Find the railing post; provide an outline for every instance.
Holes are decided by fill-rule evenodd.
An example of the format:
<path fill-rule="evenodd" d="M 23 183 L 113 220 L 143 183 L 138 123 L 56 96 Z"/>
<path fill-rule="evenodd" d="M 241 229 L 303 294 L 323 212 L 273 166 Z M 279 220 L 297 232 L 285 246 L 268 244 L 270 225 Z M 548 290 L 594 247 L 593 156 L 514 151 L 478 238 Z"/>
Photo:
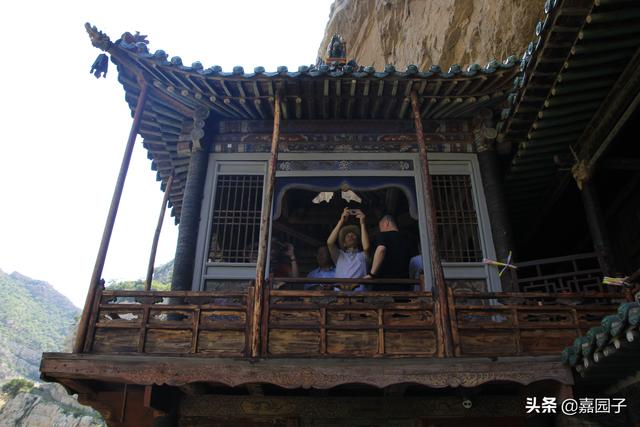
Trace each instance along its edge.
<path fill-rule="evenodd" d="M 244 302 L 245 314 L 245 345 L 243 350 L 243 354 L 246 358 L 251 356 L 251 347 L 253 327 L 252 322 L 252 316 L 254 308 L 253 308 L 255 301 L 255 290 L 253 282 L 248 288 L 246 293 Z"/>
<path fill-rule="evenodd" d="M 278 143 L 280 131 L 281 99 L 281 93 L 279 89 L 275 94 L 274 105 L 274 116 L 272 140 L 265 189 L 263 199 L 263 206 L 261 216 L 258 255 L 256 264 L 255 299 L 252 316 L 251 353 L 251 357 L 258 357 L 260 352 L 260 325 L 262 314 L 264 293 L 263 291 L 266 273 L 265 270 L 267 254 L 267 243 L 271 214 L 273 194 L 275 183 L 275 176 L 278 153 Z"/>
<path fill-rule="evenodd" d="M 267 283 L 263 288 L 263 294 L 262 299 L 263 303 L 262 308 L 261 327 L 260 332 L 260 338 L 261 354 L 264 358 L 268 353 L 269 316 L 270 298 L 270 283 Z"/>
<path fill-rule="evenodd" d="M 452 288 L 448 288 L 447 291 L 448 302 L 448 306 L 450 317 L 450 321 L 452 336 L 454 355 L 458 357 L 462 355 L 461 352 L 459 333 L 458 329 L 457 320 L 457 315 L 455 303 L 455 296 Z"/>
<path fill-rule="evenodd" d="M 428 160 L 423 128 L 418 103 L 416 91 L 411 91 L 411 102 L 416 130 L 416 137 L 419 151 L 422 181 L 422 191 L 425 205 L 425 209 L 428 231 L 430 256 L 432 261 L 433 276 L 435 284 L 435 289 L 437 293 L 438 315 L 436 319 L 438 328 L 442 331 L 439 346 L 444 347 L 444 354 L 447 358 L 453 356 L 453 346 L 451 334 L 451 328 L 445 281 L 440 257 L 438 249 L 438 237 L 436 223 L 436 213 L 433 198 L 432 180 L 429 171 Z"/>
<path fill-rule="evenodd" d="M 87 330 L 87 338 L 85 338 L 83 352 L 90 352 L 93 346 L 94 337 L 95 333 L 96 325 L 98 322 L 99 308 L 102 298 L 102 293 L 104 290 L 104 280 L 100 280 L 99 284 L 96 290 L 95 296 L 91 308 L 91 312 L 92 314 L 89 320 L 89 324 Z"/>
<path fill-rule="evenodd" d="M 140 81 L 141 90 L 138 98 L 133 121 L 130 132 L 113 195 L 102 238 L 91 279 L 90 284 L 81 318 L 78 327 L 76 339 L 73 350 L 74 353 L 79 353 L 83 351 L 89 320 L 92 313 L 91 306 L 95 296 L 102 274 L 119 204 L 122 193 L 136 138 L 139 128 L 148 91 L 147 85 L 144 81 Z"/>

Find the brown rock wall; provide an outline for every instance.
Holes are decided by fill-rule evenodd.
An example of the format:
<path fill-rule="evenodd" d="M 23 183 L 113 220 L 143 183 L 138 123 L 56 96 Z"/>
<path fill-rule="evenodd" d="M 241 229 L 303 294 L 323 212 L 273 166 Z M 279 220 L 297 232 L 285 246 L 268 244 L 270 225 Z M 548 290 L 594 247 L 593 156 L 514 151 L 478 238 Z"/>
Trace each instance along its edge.
<path fill-rule="evenodd" d="M 544 16 L 543 8 L 544 0 L 336 0 L 333 4 L 323 40 L 318 54 L 324 59 L 327 42 L 334 33 L 340 33 L 347 43 L 348 59 L 355 58 L 360 65 L 372 65 L 377 69 L 383 68 L 385 64 L 393 64 L 401 70 L 408 64 L 417 64 L 422 71 L 432 64 L 439 64 L 445 71 L 452 64 L 456 63 L 465 66 L 472 63 L 484 65 L 491 59 L 503 60 L 510 55 L 521 56 L 528 43 L 533 39 L 536 21 Z"/>

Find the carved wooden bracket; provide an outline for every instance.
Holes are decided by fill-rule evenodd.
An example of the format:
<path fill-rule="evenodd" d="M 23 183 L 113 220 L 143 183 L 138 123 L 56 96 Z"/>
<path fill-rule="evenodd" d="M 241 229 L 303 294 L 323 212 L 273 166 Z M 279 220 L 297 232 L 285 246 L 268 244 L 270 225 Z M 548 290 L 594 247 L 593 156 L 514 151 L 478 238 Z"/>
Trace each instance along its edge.
<path fill-rule="evenodd" d="M 493 381 L 506 381 L 525 385 L 542 380 L 552 380 L 564 384 L 573 384 L 572 372 L 555 357 L 509 357 L 491 361 L 485 358 L 476 358 L 429 360 L 427 364 L 424 359 L 348 360 L 307 359 L 272 359 L 255 361 L 217 358 L 145 357 L 93 355 L 71 355 L 47 353 L 43 358 L 41 371 L 49 377 L 72 377 L 80 372 L 83 378 L 91 378 L 110 382 L 146 385 L 159 384 L 178 386 L 200 382 L 214 382 L 232 387 L 247 384 L 272 384 L 286 388 L 310 388 L 325 389 L 352 383 L 366 384 L 380 388 L 396 384 L 413 383 L 435 388 L 454 387 L 473 387 Z"/>

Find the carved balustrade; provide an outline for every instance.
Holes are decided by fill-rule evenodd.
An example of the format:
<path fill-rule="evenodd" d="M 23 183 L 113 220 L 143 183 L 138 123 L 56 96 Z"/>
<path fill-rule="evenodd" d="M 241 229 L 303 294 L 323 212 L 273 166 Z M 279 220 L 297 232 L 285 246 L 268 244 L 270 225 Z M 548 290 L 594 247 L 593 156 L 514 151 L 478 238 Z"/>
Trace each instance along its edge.
<path fill-rule="evenodd" d="M 394 357 L 439 357 L 443 355 L 442 332 L 438 326 L 439 307 L 431 292 L 415 291 L 417 281 L 399 280 L 390 285 L 379 280 L 307 279 L 275 279 L 263 289 L 260 325 L 251 325 L 255 296 L 253 287 L 234 292 L 212 291 L 136 291 L 102 290 L 96 295 L 84 349 L 85 353 L 168 355 L 203 357 L 249 357 L 252 334 L 260 334 L 260 357 L 367 358 Z M 447 300 L 451 322 L 443 327 L 450 328 L 456 357 L 559 354 L 562 348 L 616 309 L 623 296 L 618 293 L 498 293 L 455 291 L 449 289 Z"/>
<path fill-rule="evenodd" d="M 623 296 L 619 293 L 505 293 L 455 292 L 449 288 L 448 297 L 455 356 L 509 356 L 557 354 L 577 337 L 582 335 L 591 327 L 598 326 L 604 316 L 614 313 Z"/>
<path fill-rule="evenodd" d="M 236 357 L 246 355 L 251 331 L 249 319 L 253 301 L 253 288 L 249 288 L 246 292 L 199 292 L 177 291 L 114 291 L 106 290 L 98 293 L 96 300 L 85 346 L 85 352 L 96 353 L 132 353 L 207 356 L 225 356 Z"/>
<path fill-rule="evenodd" d="M 414 289 L 419 283 L 414 280 L 396 280 L 391 284 L 383 280 L 361 279 L 274 279 L 271 286 L 287 290 L 271 289 L 267 295 L 262 327 L 262 352 L 263 356 L 280 357 L 429 357 L 436 355 L 438 348 L 433 296 L 430 292 L 404 291 L 399 289 Z M 323 288 L 325 290 L 304 290 L 304 287 Z"/>

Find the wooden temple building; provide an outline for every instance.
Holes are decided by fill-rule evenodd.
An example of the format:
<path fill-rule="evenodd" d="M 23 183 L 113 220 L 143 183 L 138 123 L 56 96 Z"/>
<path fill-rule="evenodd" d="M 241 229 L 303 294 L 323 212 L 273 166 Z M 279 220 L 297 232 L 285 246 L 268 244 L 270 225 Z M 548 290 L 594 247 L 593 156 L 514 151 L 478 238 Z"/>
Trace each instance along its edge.
<path fill-rule="evenodd" d="M 389 64 L 381 71 L 349 61 L 343 40 L 335 36 L 327 58 L 315 65 L 277 71 L 207 68 L 198 62 L 188 65 L 160 50 L 151 53 L 144 35 L 126 33 L 115 42 L 87 23 L 90 39 L 115 65 L 134 119 L 73 352 L 43 354 L 41 378 L 59 383 L 101 412 L 110 426 L 556 426 L 639 425 L 637 322 L 632 290 L 640 273 L 640 144 L 636 141 L 640 123 L 640 2 L 619 0 L 548 0 L 534 39 L 522 56 L 480 66 L 398 70 Z M 105 290 L 101 274 L 131 151 L 139 134 L 179 229 L 171 292 Z M 412 255 L 423 262 L 423 275 L 390 279 L 306 278 L 316 266 L 316 250 L 324 245 L 345 206 L 366 212 L 365 227 L 374 238 L 380 214 L 392 213 Z M 605 396 L 624 392 L 628 402 L 622 413 L 562 415 L 559 404 L 563 399 Z M 527 399 L 557 398 L 557 411 L 526 411 Z M 279 268 L 286 245 L 292 244 L 297 271 Z M 98 75 L 109 61 L 103 53 L 95 65 Z M 618 359 L 612 352 L 618 347 L 627 349 Z"/>

